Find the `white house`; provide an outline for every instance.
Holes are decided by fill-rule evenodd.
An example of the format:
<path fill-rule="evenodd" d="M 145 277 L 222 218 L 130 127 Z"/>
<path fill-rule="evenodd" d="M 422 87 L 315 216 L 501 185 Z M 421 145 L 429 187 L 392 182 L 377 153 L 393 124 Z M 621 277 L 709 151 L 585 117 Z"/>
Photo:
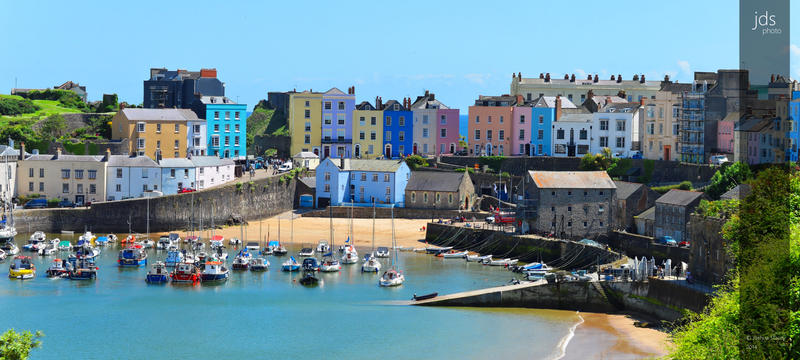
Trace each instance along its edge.
<path fill-rule="evenodd" d="M 180 189 L 189 188 L 196 189 L 196 168 L 192 161 L 186 158 L 168 158 L 164 159 L 159 159 L 158 162 L 160 168 L 162 184 L 160 191 L 165 195 L 177 194 Z"/>
<path fill-rule="evenodd" d="M 16 192 L 16 179 L 17 161 L 20 155 L 20 150 L 14 149 L 13 146 L 13 141 L 9 140 L 10 145 L 0 145 L 0 210 L 3 203 L 10 203 Z"/>
<path fill-rule="evenodd" d="M 292 161 L 295 167 L 304 167 L 310 170 L 314 170 L 320 164 L 319 156 L 311 152 L 300 152 L 292 157 Z"/>
<path fill-rule="evenodd" d="M 146 192 L 155 191 L 161 191 L 161 170 L 159 164 L 146 156 L 110 155 L 108 162 L 106 174 L 107 192 L 106 197 L 108 201 L 120 200 L 143 197 Z"/>
<path fill-rule="evenodd" d="M 592 115 L 592 124 L 593 134 L 591 144 L 591 153 L 599 153 L 603 148 L 607 147 L 611 149 L 612 153 L 624 158 L 631 157 L 633 152 L 641 149 L 640 128 L 643 109 L 640 103 L 608 103 Z"/>
<path fill-rule="evenodd" d="M 234 161 L 228 158 L 224 159 L 214 156 L 191 156 L 189 159 L 195 168 L 196 182 L 196 189 L 199 190 L 219 185 L 234 180 L 235 165 Z"/>
<path fill-rule="evenodd" d="M 207 146 L 206 139 L 207 127 L 206 120 L 201 119 L 197 121 L 188 121 L 187 124 L 188 129 L 187 132 L 187 139 L 188 149 L 187 153 L 196 156 L 203 156 L 207 154 Z"/>
<path fill-rule="evenodd" d="M 552 123 L 552 145 L 551 152 L 554 157 L 580 157 L 589 152 L 592 136 L 592 114 L 581 108 L 568 113 L 566 109 L 560 118 Z"/>

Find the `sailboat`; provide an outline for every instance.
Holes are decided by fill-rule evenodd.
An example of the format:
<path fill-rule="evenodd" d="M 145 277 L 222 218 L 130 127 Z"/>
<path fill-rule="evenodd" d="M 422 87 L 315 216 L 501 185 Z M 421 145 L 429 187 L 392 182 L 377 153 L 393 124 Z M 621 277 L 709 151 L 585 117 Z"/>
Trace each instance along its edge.
<path fill-rule="evenodd" d="M 352 246 L 351 239 L 352 239 L 354 244 L 354 240 L 352 228 L 352 218 L 353 214 L 352 203 L 351 201 L 350 212 L 350 233 L 348 237 L 342 250 L 343 254 L 341 260 L 342 264 L 354 264 L 358 262 L 358 253 L 353 245 Z"/>
<path fill-rule="evenodd" d="M 297 262 L 293 256 L 290 256 L 290 259 L 282 263 L 282 270 L 285 271 L 291 272 L 298 271 L 300 268 L 300 263 Z M 280 217 L 278 217 L 279 223 L 279 233 L 278 238 L 280 242 Z M 293 241 L 293 231 L 290 237 L 290 245 Z M 292 222 L 293 220 L 293 215 L 292 217 Z"/>
<path fill-rule="evenodd" d="M 288 251 L 280 242 L 280 216 L 278 216 L 278 237 L 277 244 L 273 246 L 274 245 L 269 245 L 273 247 L 273 255 L 277 256 L 281 256 L 285 255 L 289 252 Z M 293 230 L 292 233 L 290 237 L 290 243 L 293 239 Z M 292 217 L 292 230 L 293 228 L 293 215 Z"/>
<path fill-rule="evenodd" d="M 372 252 L 365 257 L 365 262 L 362 266 L 362 272 L 373 272 L 378 273 L 381 267 L 381 264 L 378 260 L 375 253 L 375 205 L 373 201 L 373 214 L 372 245 Z"/>
<path fill-rule="evenodd" d="M 391 268 L 383 274 L 379 280 L 379 285 L 383 287 L 387 287 L 396 286 L 402 285 L 405 279 L 402 271 L 396 269 L 397 256 L 397 252 L 395 234 L 394 220 L 393 213 L 393 209 L 394 205 L 393 204 L 391 209 L 392 229 L 392 250 L 393 254 Z"/>
<path fill-rule="evenodd" d="M 325 272 L 336 272 L 341 270 L 341 265 L 340 261 L 335 258 L 332 251 L 335 247 L 335 243 L 333 231 L 332 218 L 332 210 L 329 206 L 329 228 L 331 244 L 328 252 L 323 255 L 322 263 L 320 266 L 320 271 Z"/>

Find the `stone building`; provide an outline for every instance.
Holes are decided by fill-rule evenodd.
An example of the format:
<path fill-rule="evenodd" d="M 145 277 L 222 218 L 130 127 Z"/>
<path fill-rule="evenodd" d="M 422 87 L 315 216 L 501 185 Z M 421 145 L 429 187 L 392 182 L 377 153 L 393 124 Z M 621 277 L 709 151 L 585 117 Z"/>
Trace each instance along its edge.
<path fill-rule="evenodd" d="M 526 186 L 524 199 L 518 202 L 518 220 L 522 222 L 522 232 L 535 232 L 552 233 L 561 238 L 594 238 L 608 233 L 612 225 L 612 202 L 616 195 L 617 187 L 605 171 L 528 171 L 530 186 Z"/>
<path fill-rule="evenodd" d="M 464 210 L 468 210 L 470 206 L 474 203 L 475 197 L 474 186 L 467 172 L 447 172 L 425 171 L 413 171 L 405 190 L 406 207 L 411 208 L 418 208 Z"/>
<path fill-rule="evenodd" d="M 687 230 L 687 226 L 690 216 L 701 200 L 705 198 L 705 193 L 675 189 L 673 189 L 668 192 L 656 200 L 655 211 L 655 225 L 654 223 L 655 236 L 657 239 L 665 236 L 671 236 L 676 242 L 687 241 L 691 241 Z"/>
<path fill-rule="evenodd" d="M 661 195 L 643 184 L 622 181 L 613 181 L 617 187 L 616 196 L 613 205 L 613 225 L 615 229 L 623 229 L 627 231 L 632 231 L 635 227 L 634 216 L 638 215 L 654 205 L 656 199 Z"/>
<path fill-rule="evenodd" d="M 722 234 L 722 227 L 727 219 L 707 218 L 697 215 L 691 215 L 688 229 L 692 242 L 690 254 L 689 270 L 695 280 L 708 284 L 718 284 L 724 282 L 727 273 L 733 265 L 733 260 L 729 257 Z"/>

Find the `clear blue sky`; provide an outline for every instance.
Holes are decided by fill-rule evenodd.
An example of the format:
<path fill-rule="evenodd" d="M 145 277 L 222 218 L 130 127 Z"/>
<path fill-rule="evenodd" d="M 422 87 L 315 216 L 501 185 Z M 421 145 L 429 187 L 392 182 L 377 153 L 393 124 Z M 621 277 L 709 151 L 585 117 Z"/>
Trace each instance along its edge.
<path fill-rule="evenodd" d="M 508 93 L 511 72 L 522 72 L 524 76 L 535 76 L 544 71 L 560 77 L 565 73 L 598 73 L 603 78 L 620 72 L 626 79 L 639 72 L 654 80 L 668 73 L 680 81 L 691 81 L 691 71 L 736 67 L 738 56 L 738 2 L 734 1 L 522 1 L 512 3 L 477 1 L 425 1 L 379 2 L 285 1 L 281 2 L 197 1 L 85 1 L 77 2 L 0 0 L 0 31 L 3 43 L 0 58 L 0 93 L 9 93 L 17 78 L 18 87 L 46 87 L 72 80 L 87 86 L 90 100 L 100 100 L 103 93 L 118 93 L 123 101 L 142 103 L 142 81 L 148 77 L 151 66 L 194 70 L 214 66 L 227 87 L 226 95 L 251 107 L 269 91 L 341 88 L 356 86 L 357 101 L 413 97 L 428 89 L 446 104 L 461 108 L 463 113 L 478 95 Z"/>

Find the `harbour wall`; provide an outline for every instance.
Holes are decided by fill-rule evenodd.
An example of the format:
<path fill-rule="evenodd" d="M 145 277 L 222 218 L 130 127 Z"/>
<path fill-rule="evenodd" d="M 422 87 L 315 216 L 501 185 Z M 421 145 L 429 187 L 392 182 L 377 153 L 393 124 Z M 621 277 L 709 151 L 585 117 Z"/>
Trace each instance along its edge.
<path fill-rule="evenodd" d="M 426 239 L 428 243 L 440 246 L 452 246 L 457 249 L 474 251 L 485 255 L 490 253 L 496 258 L 516 258 L 523 262 L 529 262 L 542 261 L 553 267 L 561 268 L 566 270 L 586 268 L 596 265 L 602 265 L 618 260 L 620 255 L 612 251 L 567 240 L 543 238 L 531 235 L 518 235 L 490 229 L 478 229 L 459 226 L 430 223 L 427 226 Z"/>
<path fill-rule="evenodd" d="M 490 214 L 485 213 L 465 211 L 452 210 L 408 208 L 394 208 L 394 218 L 413 219 L 450 219 L 459 215 L 463 216 L 468 219 L 474 218 L 478 221 L 482 221 Z M 373 207 L 352 207 L 352 214 L 353 218 L 373 218 Z M 330 210 L 333 218 L 349 218 L 351 215 L 351 208 L 346 206 L 333 206 Z M 329 217 L 329 208 L 314 210 L 301 214 L 305 217 Z M 390 218 L 392 213 L 390 208 L 375 208 L 375 218 Z"/>
<path fill-rule="evenodd" d="M 690 249 L 686 248 L 664 245 L 655 243 L 653 238 L 646 236 L 624 232 L 614 231 L 609 234 L 609 246 L 619 251 L 630 258 L 638 257 L 655 258 L 656 262 L 659 264 L 666 259 L 671 259 L 673 264 L 677 266 L 681 262 L 690 263 Z"/>
<path fill-rule="evenodd" d="M 201 219 L 204 229 L 213 225 L 219 226 L 231 221 L 252 220 L 276 215 L 293 209 L 295 179 L 280 182 L 280 177 L 269 177 L 249 182 L 233 182 L 197 192 L 164 196 L 148 199 L 133 199 L 93 203 L 90 208 L 62 209 L 43 209 L 15 211 L 15 225 L 19 231 L 35 231 L 58 232 L 62 230 L 79 231 L 86 229 L 96 232 L 127 232 L 130 226 L 132 231 L 142 233 L 147 232 L 147 220 L 149 211 L 149 231 L 154 232 L 188 229 L 194 218 L 194 228 L 199 226 Z"/>

